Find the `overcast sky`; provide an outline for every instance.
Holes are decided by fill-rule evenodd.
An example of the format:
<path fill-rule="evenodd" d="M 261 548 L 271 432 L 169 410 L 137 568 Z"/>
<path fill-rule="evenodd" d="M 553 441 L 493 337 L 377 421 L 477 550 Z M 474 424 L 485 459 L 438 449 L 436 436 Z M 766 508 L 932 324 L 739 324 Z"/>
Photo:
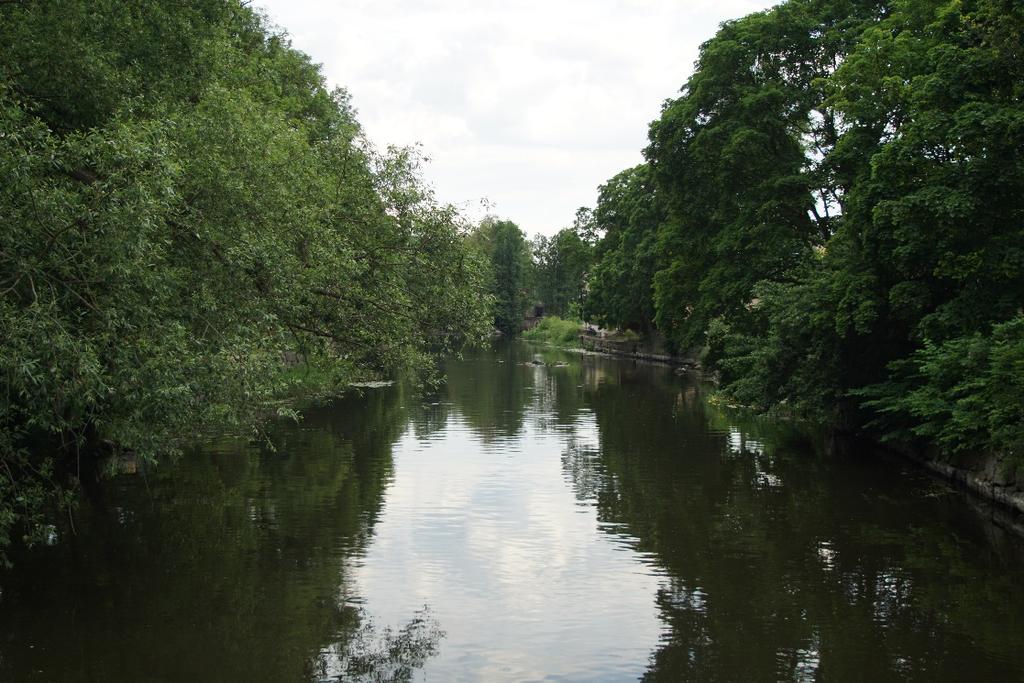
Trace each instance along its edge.
<path fill-rule="evenodd" d="M 306 0 L 256 0 L 273 22 L 291 34 L 293 45 L 322 64 L 329 84 L 348 88 L 368 136 L 379 146 L 420 143 L 431 160 L 425 171 L 440 200 L 457 204 L 475 219 L 486 211 L 515 221 L 528 233 L 552 233 L 571 224 L 576 208 L 594 205 L 597 186 L 616 173 L 641 161 L 648 123 L 658 115 L 662 101 L 675 95 L 691 72 L 699 44 L 712 36 L 720 22 L 775 5 L 771 0 L 356 0 L 337 2 Z"/>

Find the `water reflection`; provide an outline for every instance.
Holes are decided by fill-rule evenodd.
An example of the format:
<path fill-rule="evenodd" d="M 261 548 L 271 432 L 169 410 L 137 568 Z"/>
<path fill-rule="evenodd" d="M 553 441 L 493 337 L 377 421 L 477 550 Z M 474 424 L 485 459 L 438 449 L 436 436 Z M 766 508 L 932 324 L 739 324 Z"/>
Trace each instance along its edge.
<path fill-rule="evenodd" d="M 379 631 L 371 619 L 364 617 L 362 625 L 337 643 L 321 651 L 317 656 L 314 663 L 316 678 L 320 683 L 332 681 L 380 681 L 399 682 L 410 681 L 417 670 L 421 669 L 427 660 L 438 652 L 440 642 L 445 634 L 430 613 L 429 607 L 425 606 L 397 631 L 387 627 Z"/>
<path fill-rule="evenodd" d="M 400 392 L 376 392 L 363 399 L 353 397 L 332 408 L 311 411 L 300 425 L 281 423 L 270 433 L 274 448 L 260 448 L 233 439 L 210 444 L 170 465 L 132 477 L 121 477 L 92 505 L 82 505 L 78 536 L 68 536 L 65 542 L 16 558 L 17 571 L 4 577 L 0 619 L 0 679 L 49 681 L 210 680 L 264 681 L 313 680 L 330 660 L 359 661 L 348 646 L 367 633 L 363 609 L 349 601 L 350 560 L 364 552 L 383 502 L 383 491 L 392 474 L 391 446 L 408 421 Z M 423 639 L 403 630 L 396 636 L 404 651 L 424 647 Z M 360 670 L 384 660 L 363 658 Z"/>
<path fill-rule="evenodd" d="M 1020 680 L 1024 674 L 1024 593 L 1022 543 L 1002 534 L 949 489 L 921 474 L 855 454 L 839 457 L 817 447 L 815 437 L 791 424 L 750 419 L 708 406 L 701 386 L 660 367 L 511 343 L 447 363 L 448 382 L 432 393 L 417 393 L 402 385 L 370 390 L 272 429 L 273 450 L 236 442 L 209 443 L 171 467 L 120 478 L 79 519 L 80 533 L 17 559 L 17 571 L 3 577 L 0 598 L 0 678 L 19 680 L 652 680 Z"/>
<path fill-rule="evenodd" d="M 438 655 L 424 664 L 425 680 L 538 680 L 557 675 L 566 680 L 630 680 L 642 675 L 652 643 L 656 643 L 662 628 L 652 601 L 660 575 L 636 564 L 636 556 L 595 533 L 599 521 L 593 506 L 580 507 L 563 473 L 560 458 L 566 438 L 581 439 L 584 431 L 575 419 L 563 420 L 553 408 L 561 391 L 577 392 L 579 368 L 534 365 L 508 348 L 500 364 L 485 355 L 448 366 L 449 420 L 443 431 L 424 435 L 414 427 L 394 446 L 396 478 L 387 491 L 387 506 L 355 579 L 368 603 L 382 619 L 392 620 L 423 601 L 429 602 L 447 634 Z M 477 390 L 482 381 L 503 381 L 494 377 L 509 377 L 509 395 L 497 401 L 481 396 Z M 592 414 L 589 433 L 596 445 L 597 431 Z"/>
<path fill-rule="evenodd" d="M 566 357 L 555 351 L 534 348 L 524 355 L 545 361 L 525 375 L 535 391 L 523 394 L 521 412 L 536 429 L 562 432 L 561 464 L 578 502 L 596 506 L 600 531 L 629 539 L 639 561 L 652 563 L 667 574 L 655 592 L 660 617 L 667 626 L 643 676 L 650 680 L 711 680 L 851 678 L 959 680 L 968 677 L 1015 679 L 1024 671 L 1024 659 L 1014 643 L 1024 642 L 1024 629 L 1011 613 L 1023 605 L 1020 542 L 1009 538 L 992 545 L 992 528 L 969 511 L 959 496 L 926 477 L 866 458 L 837 459 L 815 450 L 804 432 L 786 424 L 742 420 L 706 406 L 699 387 L 656 367 L 584 356 L 565 369 L 550 366 Z"/>
<path fill-rule="evenodd" d="M 982 525 L 953 495 L 929 479 L 866 459 L 838 460 L 810 450 L 798 430 L 764 422 L 732 423 L 726 414 L 705 407 L 695 386 L 682 387 L 656 368 L 620 367 L 617 380 L 588 387 L 587 404 L 593 409 L 600 431 L 600 449 L 567 447 L 565 467 L 581 494 L 597 499 L 600 516 L 620 533 L 625 527 L 669 574 L 656 596 L 661 616 L 669 626 L 645 676 L 647 680 L 854 679 L 1015 679 L 1024 671 L 1024 660 L 1013 642 L 1024 642 L 1024 630 L 1007 605 L 1023 606 L 1019 542 L 993 547 L 983 538 Z"/>

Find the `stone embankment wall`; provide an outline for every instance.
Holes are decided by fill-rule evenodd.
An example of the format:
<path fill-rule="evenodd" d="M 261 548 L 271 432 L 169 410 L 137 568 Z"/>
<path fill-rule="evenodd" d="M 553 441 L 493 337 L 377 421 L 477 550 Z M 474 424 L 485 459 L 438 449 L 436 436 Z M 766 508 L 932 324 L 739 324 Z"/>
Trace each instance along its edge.
<path fill-rule="evenodd" d="M 594 352 L 618 356 L 629 357 L 655 361 L 694 368 L 700 368 L 700 349 L 694 349 L 684 355 L 674 355 L 669 353 L 661 339 L 637 340 L 632 340 L 589 334 L 581 334 L 579 338 L 581 347 L 586 350 Z"/>
<path fill-rule="evenodd" d="M 906 455 L 920 464 L 954 483 L 982 497 L 1006 508 L 1010 514 L 1001 516 L 1000 522 L 1004 526 L 1012 526 L 1015 531 L 1024 535 L 1024 472 L 1022 467 L 1005 455 L 990 453 L 961 457 L 952 462 L 942 459 L 935 454 L 920 454 L 910 453 Z"/>
<path fill-rule="evenodd" d="M 1001 526 L 1024 536 L 1024 466 L 1019 466 L 1005 455 L 990 453 L 958 458 L 954 461 L 944 460 L 935 453 L 913 453 L 903 451 L 902 455 L 993 504 L 991 513 L 994 521 Z M 695 348 L 682 355 L 670 355 L 661 340 L 631 340 L 592 334 L 580 334 L 581 348 L 598 353 L 656 361 L 693 369 L 701 370 L 700 356 L 702 349 Z"/>
<path fill-rule="evenodd" d="M 997 527 L 1024 537 L 1024 465 L 1005 454 L 992 453 L 958 454 L 952 457 L 943 455 L 936 449 L 922 451 L 880 443 L 866 435 L 834 431 L 827 434 L 824 446 L 828 453 L 845 457 L 868 457 L 891 463 L 895 459 L 903 458 L 926 470 L 938 478 L 945 480 L 961 491 L 969 504 L 982 516 L 988 518 Z"/>

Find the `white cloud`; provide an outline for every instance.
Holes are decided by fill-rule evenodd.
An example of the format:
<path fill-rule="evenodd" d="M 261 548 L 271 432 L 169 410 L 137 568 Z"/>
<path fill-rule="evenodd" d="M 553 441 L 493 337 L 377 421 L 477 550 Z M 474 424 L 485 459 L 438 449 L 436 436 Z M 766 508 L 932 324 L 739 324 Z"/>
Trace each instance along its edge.
<path fill-rule="evenodd" d="M 417 0 L 356 0 L 334 4 L 304 0 L 257 0 L 273 21 L 291 33 L 293 45 L 323 64 L 328 83 L 348 88 L 369 137 L 380 146 L 421 142 L 432 161 L 425 172 L 442 200 L 474 206 L 483 197 L 490 199 L 496 212 L 519 223 L 528 232 L 551 233 L 571 223 L 577 206 L 594 204 L 597 186 L 624 168 L 640 162 L 649 122 L 657 117 L 662 101 L 674 95 L 691 72 L 699 44 L 713 35 L 719 23 L 775 4 L 768 0 L 501 0 Z"/>
<path fill-rule="evenodd" d="M 580 505 L 561 463 L 568 433 L 539 429 L 538 422 L 551 419 L 536 395 L 517 437 L 487 444 L 454 411 L 444 429 L 422 442 L 410 430 L 394 445 L 394 477 L 384 495 L 384 503 L 365 555 L 348 568 L 348 595 L 359 596 L 375 623 L 397 626 L 425 604 L 446 634 L 438 655 L 426 663 L 423 680 L 528 680 L 599 677 L 618 680 L 637 680 L 665 630 L 654 600 L 666 577 L 653 557 L 635 552 L 636 539 L 602 531 L 596 504 Z M 595 415 L 582 412 L 572 428 L 573 435 L 593 445 L 599 439 Z"/>

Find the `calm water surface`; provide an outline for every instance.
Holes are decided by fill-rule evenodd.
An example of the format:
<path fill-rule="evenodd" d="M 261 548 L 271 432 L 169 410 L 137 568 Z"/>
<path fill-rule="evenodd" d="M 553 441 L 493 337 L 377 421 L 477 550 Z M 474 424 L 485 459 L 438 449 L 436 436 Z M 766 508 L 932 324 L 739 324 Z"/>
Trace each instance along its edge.
<path fill-rule="evenodd" d="M 1005 535 L 960 494 L 910 468 L 865 457 L 829 455 L 789 425 L 745 420 L 707 406 L 700 386 L 661 367 L 511 344 L 448 363 L 448 384 L 426 396 L 398 384 L 310 411 L 302 423 L 272 426 L 273 448 L 223 440 L 200 447 L 176 464 L 118 478 L 78 511 L 74 536 L 60 529 L 52 544 L 17 558 L 16 570 L 0 577 L 0 681 L 301 681 L 366 680 L 497 681 L 760 680 L 1024 680 L 1024 541 Z"/>

